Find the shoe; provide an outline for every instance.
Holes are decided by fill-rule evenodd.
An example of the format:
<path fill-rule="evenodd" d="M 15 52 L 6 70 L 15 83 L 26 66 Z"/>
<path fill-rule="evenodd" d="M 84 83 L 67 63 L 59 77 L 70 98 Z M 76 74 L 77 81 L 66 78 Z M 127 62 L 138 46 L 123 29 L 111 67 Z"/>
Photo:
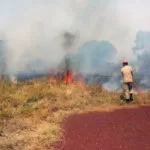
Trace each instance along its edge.
<path fill-rule="evenodd" d="M 130 99 L 126 99 L 126 103 L 127 103 L 131 102 Z"/>
<path fill-rule="evenodd" d="M 130 94 L 130 101 L 133 101 L 133 94 Z"/>

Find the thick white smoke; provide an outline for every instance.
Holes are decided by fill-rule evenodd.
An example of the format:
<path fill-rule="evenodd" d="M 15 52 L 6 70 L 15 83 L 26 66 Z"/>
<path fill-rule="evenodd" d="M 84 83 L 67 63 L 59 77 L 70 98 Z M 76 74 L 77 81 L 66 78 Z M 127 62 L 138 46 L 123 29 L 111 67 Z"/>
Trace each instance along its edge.
<path fill-rule="evenodd" d="M 8 0 L 5 1 L 1 0 L 0 3 L 2 6 L 5 2 L 5 7 L 13 5 L 14 9 L 10 9 L 10 14 L 16 13 L 15 18 L 12 14 L 10 17 L 6 27 L 4 29 L 4 33 L 6 42 L 7 54 L 6 53 L 7 60 L 8 72 L 14 74 L 20 72 L 25 72 L 37 69 L 38 66 L 32 68 L 31 64 L 35 63 L 36 64 L 38 60 L 43 61 L 42 69 L 46 69 L 52 67 L 57 67 L 66 53 L 63 45 L 64 40 L 62 34 L 67 31 L 75 35 L 76 39 L 72 46 L 68 49 L 72 52 L 75 51 L 86 42 L 92 40 L 107 40 L 114 44 L 118 51 L 118 59 L 122 59 L 125 58 L 131 60 L 134 58 L 132 51 L 136 34 L 139 29 L 148 30 L 150 29 L 149 25 L 150 21 L 149 0 L 132 0 L 132 2 L 128 0 L 124 1 L 118 0 L 57 0 L 54 1 L 50 0 L 21 0 L 23 1 L 16 0 L 12 1 Z M 15 3 L 17 5 L 14 7 Z"/>
<path fill-rule="evenodd" d="M 19 71 L 27 71 L 26 68 L 37 60 L 41 60 L 44 61 L 45 67 L 55 67 L 61 60 L 65 53 L 64 53 L 62 45 L 63 41 L 61 35 L 64 31 L 69 30 L 69 29 L 72 24 L 72 16 L 73 15 L 69 16 L 66 8 L 66 11 L 65 8 L 61 7 L 54 7 L 50 5 L 48 6 L 44 6 L 40 5 L 34 8 L 33 8 L 20 19 L 11 24 L 10 25 L 7 29 L 6 33 L 7 47 L 7 60 L 8 68 L 11 73 L 15 73 Z"/>

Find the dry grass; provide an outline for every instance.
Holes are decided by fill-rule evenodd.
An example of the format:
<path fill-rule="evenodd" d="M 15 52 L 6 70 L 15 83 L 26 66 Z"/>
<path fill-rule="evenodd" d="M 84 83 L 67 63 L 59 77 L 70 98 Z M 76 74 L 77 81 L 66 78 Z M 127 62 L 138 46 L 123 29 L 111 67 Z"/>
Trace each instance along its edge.
<path fill-rule="evenodd" d="M 77 113 L 81 113 L 89 111 L 108 110 L 117 108 L 127 105 L 119 99 L 119 93 L 110 93 L 104 90 L 100 87 L 88 87 L 85 85 L 66 85 L 62 83 L 57 83 L 56 85 L 52 85 L 45 79 L 40 79 L 42 80 L 37 80 L 20 83 L 16 85 L 11 84 L 7 81 L 0 83 L 0 145 L 0 149 L 7 150 L 41 150 L 52 149 L 53 144 L 63 137 L 63 132 L 61 128 L 60 129 L 60 124 L 63 120 L 65 118 L 72 114 Z M 137 96 L 133 104 L 140 105 L 139 97 Z M 145 94 L 147 100 L 149 98 L 149 93 Z"/>

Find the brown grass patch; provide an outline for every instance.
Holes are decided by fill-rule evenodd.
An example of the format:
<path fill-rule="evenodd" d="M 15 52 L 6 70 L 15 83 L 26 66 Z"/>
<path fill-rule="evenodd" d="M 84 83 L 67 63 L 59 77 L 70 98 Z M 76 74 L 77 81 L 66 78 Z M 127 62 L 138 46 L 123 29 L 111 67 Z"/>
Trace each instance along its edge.
<path fill-rule="evenodd" d="M 82 113 L 92 111 L 112 111 L 123 108 L 128 107 L 139 107 L 141 104 L 140 99 L 137 95 L 133 104 L 128 105 L 123 102 L 119 98 L 120 93 L 108 92 L 100 87 L 89 87 L 83 84 L 70 85 L 66 85 L 62 83 L 58 83 L 53 85 L 49 83 L 47 79 L 33 80 L 27 82 L 19 83 L 16 86 L 8 82 L 1 82 L 0 85 L 0 142 L 0 149 L 7 150 L 11 149 L 12 150 L 30 150 L 39 149 L 37 150 L 51 149 L 55 142 L 56 142 L 63 137 L 63 132 L 60 127 L 61 122 L 67 117 L 73 114 L 78 113 Z M 149 93 L 145 93 L 145 97 L 149 100 Z"/>

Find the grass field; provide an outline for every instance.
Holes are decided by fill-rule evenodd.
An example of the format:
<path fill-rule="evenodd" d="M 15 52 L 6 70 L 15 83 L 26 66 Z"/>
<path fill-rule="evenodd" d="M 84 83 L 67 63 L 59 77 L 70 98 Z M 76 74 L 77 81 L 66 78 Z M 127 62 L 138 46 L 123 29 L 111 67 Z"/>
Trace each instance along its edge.
<path fill-rule="evenodd" d="M 67 85 L 63 83 L 59 82 L 53 85 L 49 83 L 49 81 L 45 79 L 41 79 L 39 80 L 34 80 L 23 82 L 16 84 L 12 84 L 7 81 L 1 81 L 0 86 L 0 149 L 7 150 L 41 150 L 52 149 L 55 143 L 63 138 L 63 132 L 60 125 L 63 120 L 67 117 L 75 113 L 81 113 L 91 111 L 100 111 L 104 110 L 109 111 L 117 108 L 128 107 L 137 107 L 142 104 L 142 100 L 137 94 L 133 103 L 128 105 L 119 99 L 120 93 L 108 92 L 99 86 L 92 87 L 82 84 L 77 84 Z M 149 93 L 145 93 L 144 96 L 148 101 L 150 96 Z"/>

